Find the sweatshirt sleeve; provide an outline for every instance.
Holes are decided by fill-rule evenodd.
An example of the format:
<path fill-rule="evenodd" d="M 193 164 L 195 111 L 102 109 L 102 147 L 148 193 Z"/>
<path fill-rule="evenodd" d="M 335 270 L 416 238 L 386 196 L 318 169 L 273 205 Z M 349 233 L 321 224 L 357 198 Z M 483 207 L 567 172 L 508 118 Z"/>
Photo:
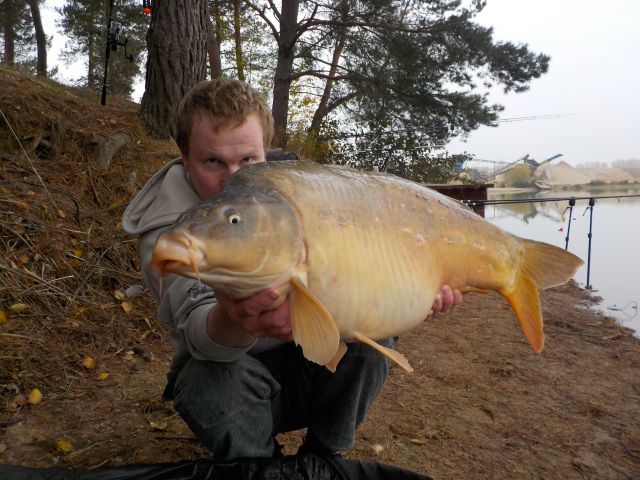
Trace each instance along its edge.
<path fill-rule="evenodd" d="M 216 305 L 217 301 L 211 288 L 193 279 L 172 274 L 161 279 L 150 266 L 151 254 L 157 237 L 163 229 L 157 229 L 144 234 L 141 239 L 141 258 L 143 279 L 158 303 L 158 318 L 169 330 L 170 339 L 176 351 L 171 367 L 177 367 L 186 362 L 189 357 L 201 360 L 228 362 L 237 360 L 254 346 L 255 341 L 246 347 L 238 348 L 216 344 L 207 334 L 207 321 L 210 310 Z"/>

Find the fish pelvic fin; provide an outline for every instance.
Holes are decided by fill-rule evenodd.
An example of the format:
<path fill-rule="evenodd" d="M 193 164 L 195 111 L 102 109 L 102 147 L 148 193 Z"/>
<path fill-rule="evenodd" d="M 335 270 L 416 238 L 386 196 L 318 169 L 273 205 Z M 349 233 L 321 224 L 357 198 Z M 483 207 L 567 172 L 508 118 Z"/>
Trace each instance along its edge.
<path fill-rule="evenodd" d="M 381 345 L 367 337 L 359 332 L 355 331 L 353 334 L 353 338 L 373 348 L 410 373 L 414 371 L 406 357 L 398 351 Z"/>
<path fill-rule="evenodd" d="M 538 290 L 549 288 L 566 283 L 583 263 L 580 258 L 558 247 L 544 243 L 522 238 L 523 248 L 519 269 L 516 274 L 516 279 L 510 288 L 499 291 L 506 299 L 516 315 L 525 336 L 534 350 L 538 353 L 542 351 L 544 344 L 543 321 Z"/>
<path fill-rule="evenodd" d="M 291 281 L 290 302 L 290 310 L 293 341 L 302 347 L 305 358 L 321 365 L 331 365 L 339 350 L 340 334 L 331 314 L 298 278 L 294 277 Z M 335 363 L 336 367 L 341 357 Z"/>
<path fill-rule="evenodd" d="M 339 344 L 338 349 L 336 354 L 329 363 L 325 364 L 326 368 L 334 374 L 340 361 L 347 351 L 347 344 L 342 340 Z"/>

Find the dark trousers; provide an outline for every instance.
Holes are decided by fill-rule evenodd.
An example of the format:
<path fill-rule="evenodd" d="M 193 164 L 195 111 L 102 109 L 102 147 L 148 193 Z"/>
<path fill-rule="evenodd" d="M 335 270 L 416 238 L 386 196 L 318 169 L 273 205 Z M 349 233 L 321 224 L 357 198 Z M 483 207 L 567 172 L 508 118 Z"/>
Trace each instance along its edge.
<path fill-rule="evenodd" d="M 303 357 L 301 349 L 290 343 L 276 349 L 254 355 L 245 355 L 238 361 L 226 363 L 190 359 L 178 373 L 173 391 L 176 408 L 198 439 L 210 449 L 217 460 L 227 460 L 240 457 L 271 457 L 274 453 L 274 434 L 308 427 L 307 436 L 326 449 L 337 452 L 352 449 L 355 442 L 355 430 L 378 394 L 388 374 L 389 364 L 386 358 L 370 347 L 360 343 L 349 343 L 347 352 L 338 366 L 336 373 L 332 373 L 324 367 L 308 361 Z M 378 343 L 392 348 L 395 341 L 388 339 Z"/>

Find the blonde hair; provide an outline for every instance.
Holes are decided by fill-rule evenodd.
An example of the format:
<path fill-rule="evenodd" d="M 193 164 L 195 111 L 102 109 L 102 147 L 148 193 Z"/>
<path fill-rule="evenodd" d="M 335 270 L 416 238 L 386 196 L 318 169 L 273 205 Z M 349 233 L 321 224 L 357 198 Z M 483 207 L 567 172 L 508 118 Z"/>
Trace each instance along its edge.
<path fill-rule="evenodd" d="M 177 111 L 176 124 L 176 142 L 182 153 L 187 154 L 190 134 L 192 129 L 194 114 L 199 113 L 208 114 L 214 122 L 214 126 L 216 130 L 223 126 L 243 124 L 251 114 L 257 115 L 263 131 L 263 141 L 265 150 L 270 146 L 274 131 L 272 115 L 268 107 L 264 96 L 245 83 L 235 79 L 221 77 L 208 81 L 201 82 L 194 86 L 185 96 L 180 103 Z"/>

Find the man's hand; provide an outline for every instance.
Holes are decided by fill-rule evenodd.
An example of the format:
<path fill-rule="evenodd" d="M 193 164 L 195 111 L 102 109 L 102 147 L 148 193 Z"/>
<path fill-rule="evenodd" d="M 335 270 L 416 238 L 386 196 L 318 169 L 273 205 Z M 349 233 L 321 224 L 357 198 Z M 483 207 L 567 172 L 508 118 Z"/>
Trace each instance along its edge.
<path fill-rule="evenodd" d="M 462 302 L 462 295 L 459 289 L 453 290 L 447 285 L 444 285 L 441 290 L 437 295 L 427 319 L 431 318 L 438 313 L 446 313 L 450 308 L 459 304 Z"/>
<path fill-rule="evenodd" d="M 292 340 L 290 316 L 289 311 L 289 301 L 285 301 L 275 309 L 270 309 L 271 305 L 281 296 L 277 290 L 268 288 L 246 299 L 239 301 L 234 301 L 222 296 L 218 298 L 219 304 L 214 308 L 209 320 L 209 334 L 214 341 L 231 346 L 240 346 L 238 343 L 247 345 L 254 337 L 275 337 L 284 340 Z"/>

